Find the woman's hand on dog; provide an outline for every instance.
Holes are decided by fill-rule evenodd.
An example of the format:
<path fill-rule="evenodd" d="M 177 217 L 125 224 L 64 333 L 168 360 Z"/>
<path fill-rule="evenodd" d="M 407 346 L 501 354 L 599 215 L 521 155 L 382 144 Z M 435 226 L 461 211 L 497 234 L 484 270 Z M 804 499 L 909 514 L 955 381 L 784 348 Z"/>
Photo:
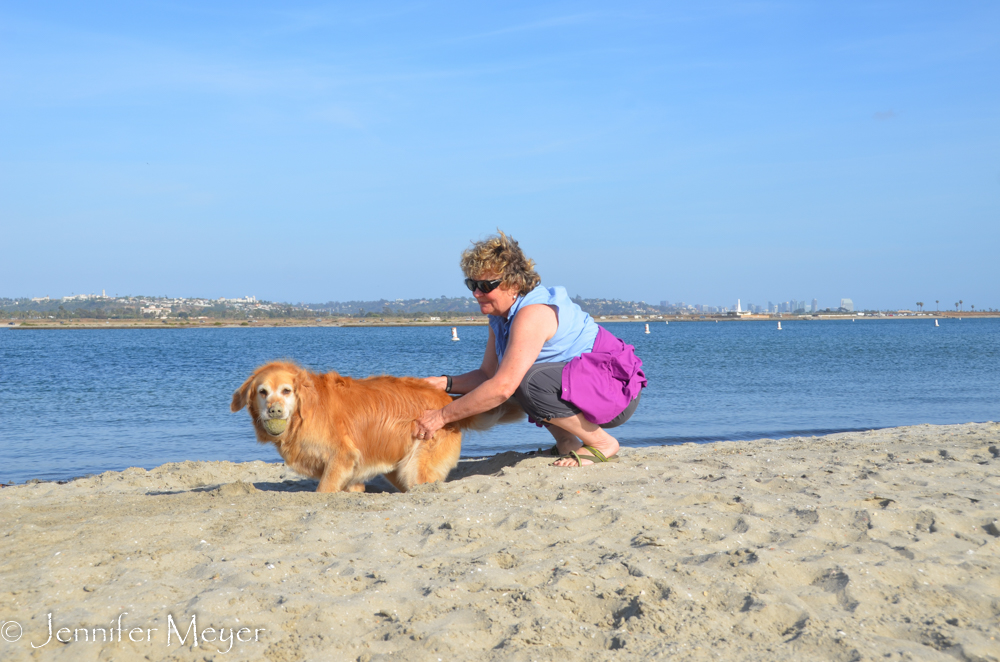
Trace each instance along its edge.
<path fill-rule="evenodd" d="M 423 415 L 415 421 L 415 426 L 414 436 L 415 438 L 424 440 L 433 438 L 434 434 L 445 425 L 444 417 L 441 409 L 435 409 L 433 410 L 425 410 Z"/>

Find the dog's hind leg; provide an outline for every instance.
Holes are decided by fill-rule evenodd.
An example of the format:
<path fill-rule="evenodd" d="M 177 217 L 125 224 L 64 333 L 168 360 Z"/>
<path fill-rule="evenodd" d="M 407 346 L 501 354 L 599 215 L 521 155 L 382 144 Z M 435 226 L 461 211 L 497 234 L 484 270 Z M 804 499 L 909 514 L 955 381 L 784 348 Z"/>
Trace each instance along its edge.
<path fill-rule="evenodd" d="M 386 477 L 394 485 L 404 493 L 416 485 L 443 480 L 458 462 L 461 448 L 461 432 L 455 429 L 441 428 L 430 441 L 415 441 L 406 455 Z"/>
<path fill-rule="evenodd" d="M 426 481 L 420 480 L 419 463 L 419 456 L 422 448 L 427 442 L 423 442 L 418 440 L 414 440 L 411 447 L 402 460 L 399 461 L 393 470 L 385 475 L 390 482 L 402 492 L 408 491 L 412 486 Z"/>
<path fill-rule="evenodd" d="M 461 448 L 461 431 L 443 428 L 436 434 L 432 444 L 425 445 L 414 459 L 417 465 L 417 483 L 423 483 L 440 481 L 446 479 L 451 470 L 458 464 Z"/>

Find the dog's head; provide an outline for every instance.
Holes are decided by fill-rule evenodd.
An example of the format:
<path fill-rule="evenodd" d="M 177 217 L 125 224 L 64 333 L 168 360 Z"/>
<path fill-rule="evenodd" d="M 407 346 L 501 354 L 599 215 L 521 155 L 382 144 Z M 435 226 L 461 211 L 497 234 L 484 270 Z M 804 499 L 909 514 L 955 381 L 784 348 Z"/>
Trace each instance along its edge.
<path fill-rule="evenodd" d="M 264 432 L 268 440 L 276 440 L 286 433 L 296 412 L 300 408 L 303 391 L 310 386 L 308 372 L 289 362 L 272 362 L 259 368 L 234 392 L 230 410 L 236 412 L 247 406 L 254 423 L 259 432 Z"/>

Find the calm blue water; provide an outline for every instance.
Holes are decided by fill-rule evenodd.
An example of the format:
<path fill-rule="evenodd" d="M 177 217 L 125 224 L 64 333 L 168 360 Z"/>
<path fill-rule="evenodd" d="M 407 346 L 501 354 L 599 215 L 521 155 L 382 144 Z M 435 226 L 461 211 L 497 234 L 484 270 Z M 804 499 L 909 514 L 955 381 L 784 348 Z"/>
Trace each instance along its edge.
<path fill-rule="evenodd" d="M 0 394 L 5 422 L 0 431 L 0 482 L 67 478 L 132 466 L 150 468 L 171 460 L 280 460 L 274 448 L 256 443 L 247 413 L 229 413 L 230 396 L 255 367 L 274 358 L 290 358 L 309 368 L 360 377 L 373 374 L 428 375 L 463 372 L 479 366 L 487 334 L 486 327 L 460 327 L 461 342 L 451 342 L 449 328 L 354 328 L 0 331 Z M 624 445 L 651 445 L 680 442 L 791 436 L 924 423 L 958 423 L 1000 419 L 1000 320 L 943 320 L 937 329 L 931 320 L 783 322 L 782 332 L 771 322 L 650 324 L 652 333 L 645 335 L 642 323 L 610 323 L 607 328 L 637 348 L 650 382 L 634 418 L 614 433 Z M 552 441 L 545 431 L 525 423 L 464 437 L 463 456 L 547 447 Z"/>

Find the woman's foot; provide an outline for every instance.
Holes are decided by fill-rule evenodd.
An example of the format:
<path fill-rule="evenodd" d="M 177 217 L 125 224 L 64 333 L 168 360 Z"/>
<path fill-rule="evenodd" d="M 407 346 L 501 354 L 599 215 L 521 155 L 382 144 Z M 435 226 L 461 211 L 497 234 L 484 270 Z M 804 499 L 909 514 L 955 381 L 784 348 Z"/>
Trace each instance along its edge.
<path fill-rule="evenodd" d="M 590 449 L 594 449 L 605 458 L 611 458 L 620 450 L 617 440 L 600 427 L 587 421 L 580 415 L 572 417 L 550 420 L 549 431 L 556 440 L 556 445 L 561 457 L 552 464 L 561 467 L 579 467 L 602 462 Z"/>
<path fill-rule="evenodd" d="M 561 457 L 553 466 L 574 466 L 576 467 L 585 466 L 589 464 L 617 462 L 618 458 L 616 455 L 606 456 L 597 449 L 590 446 L 583 446 L 579 452 L 573 450 L 568 454 Z M 568 461 L 573 464 L 561 464 Z"/>

